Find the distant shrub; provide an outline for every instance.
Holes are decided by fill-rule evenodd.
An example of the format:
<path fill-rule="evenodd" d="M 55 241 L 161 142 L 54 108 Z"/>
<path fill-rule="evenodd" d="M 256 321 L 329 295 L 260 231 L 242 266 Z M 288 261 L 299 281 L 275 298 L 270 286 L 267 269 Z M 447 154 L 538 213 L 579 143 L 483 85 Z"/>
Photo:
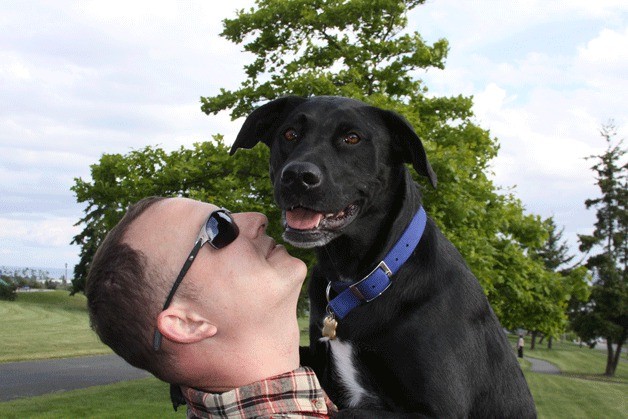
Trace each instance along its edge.
<path fill-rule="evenodd" d="M 13 301 L 15 300 L 17 295 L 16 293 L 16 289 L 17 289 L 16 285 L 11 282 L 7 282 L 3 280 L 0 279 L 0 300 L 4 300 Z"/>

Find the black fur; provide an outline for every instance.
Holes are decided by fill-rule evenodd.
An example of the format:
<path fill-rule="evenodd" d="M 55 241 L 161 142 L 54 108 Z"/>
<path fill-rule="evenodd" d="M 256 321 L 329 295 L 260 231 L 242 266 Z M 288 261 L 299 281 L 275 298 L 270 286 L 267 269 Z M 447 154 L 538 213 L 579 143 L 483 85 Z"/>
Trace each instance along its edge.
<path fill-rule="evenodd" d="M 378 298 L 355 309 L 339 322 L 337 342 L 331 343 L 321 338 L 322 320 L 326 313 L 325 289 L 329 281 L 357 281 L 370 272 L 396 242 L 421 204 L 420 190 L 403 163 L 409 163 L 435 187 L 436 177 L 427 159 L 422 143 L 408 122 L 399 115 L 346 98 L 330 97 L 299 98 L 291 96 L 275 100 L 255 110 L 246 120 L 231 150 L 250 148 L 260 141 L 271 147 L 270 174 L 277 203 L 285 211 L 299 206 L 323 213 L 349 214 L 347 224 L 329 231 L 301 231 L 287 227 L 284 237 L 296 246 L 316 247 L 318 262 L 310 282 L 309 293 L 311 307 L 310 348 L 302 348 L 302 363 L 313 367 L 329 395 L 343 410 L 339 416 L 356 417 L 434 417 L 523 418 L 536 416 L 533 399 L 509 343 L 478 282 L 459 253 L 429 218 L 422 239 L 411 257 L 393 278 L 391 287 Z M 354 404 L 330 353 L 338 342 L 350 342 L 359 385 L 365 392 Z M 359 135 L 360 142 L 344 141 L 350 132 Z M 352 203 L 359 209 L 340 212 Z M 289 129 L 298 135 L 283 136 Z"/>

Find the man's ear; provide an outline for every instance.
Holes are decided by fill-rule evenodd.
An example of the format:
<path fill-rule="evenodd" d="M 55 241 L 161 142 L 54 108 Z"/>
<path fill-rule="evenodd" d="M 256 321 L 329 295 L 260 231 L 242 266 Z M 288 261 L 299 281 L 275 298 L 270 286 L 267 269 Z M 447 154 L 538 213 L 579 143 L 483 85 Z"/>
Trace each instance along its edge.
<path fill-rule="evenodd" d="M 161 334 L 171 341 L 182 343 L 194 343 L 214 336 L 217 332 L 217 327 L 211 323 L 204 317 L 192 311 L 185 310 L 177 306 L 173 305 L 159 314 L 157 321 L 157 326 Z"/>

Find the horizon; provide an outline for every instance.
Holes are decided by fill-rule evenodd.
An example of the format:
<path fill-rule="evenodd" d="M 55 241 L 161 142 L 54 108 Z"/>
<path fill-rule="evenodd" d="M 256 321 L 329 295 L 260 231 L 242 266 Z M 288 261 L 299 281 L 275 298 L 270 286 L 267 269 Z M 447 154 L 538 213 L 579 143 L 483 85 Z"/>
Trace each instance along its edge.
<path fill-rule="evenodd" d="M 5 265 L 0 265 L 0 273 L 2 274 L 9 273 L 13 274 L 17 271 L 22 271 L 25 269 L 34 271 L 37 273 L 46 273 L 49 275 L 49 279 L 64 279 L 66 272 L 66 268 L 38 267 L 21 266 Z M 73 279 L 73 270 L 74 266 L 70 267 L 69 262 L 68 264 L 67 271 L 68 275 L 67 280 L 70 281 Z"/>

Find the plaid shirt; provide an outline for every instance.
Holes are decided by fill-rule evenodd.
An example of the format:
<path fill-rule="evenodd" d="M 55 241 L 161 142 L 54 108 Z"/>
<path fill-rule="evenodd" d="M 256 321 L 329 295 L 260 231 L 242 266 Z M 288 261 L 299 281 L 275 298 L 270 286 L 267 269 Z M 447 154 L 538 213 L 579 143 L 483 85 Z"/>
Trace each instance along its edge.
<path fill-rule="evenodd" d="M 187 387 L 181 388 L 188 407 L 187 414 L 188 418 L 315 418 L 327 418 L 331 413 L 336 411 L 336 407 L 323 391 L 315 374 L 310 368 L 301 367 L 293 371 L 270 378 L 220 394 L 208 393 Z"/>

